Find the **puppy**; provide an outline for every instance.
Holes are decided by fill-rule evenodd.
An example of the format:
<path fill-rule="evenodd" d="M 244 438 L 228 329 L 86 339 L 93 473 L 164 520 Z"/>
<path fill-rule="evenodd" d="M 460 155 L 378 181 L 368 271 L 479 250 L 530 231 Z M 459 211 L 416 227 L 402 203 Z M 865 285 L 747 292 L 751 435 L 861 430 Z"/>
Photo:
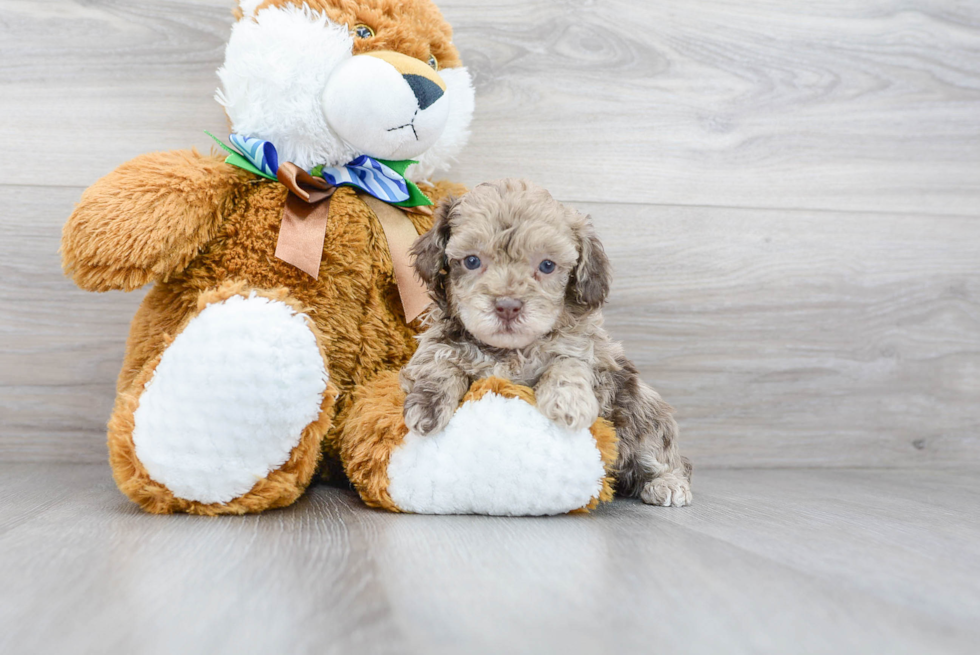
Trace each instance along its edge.
<path fill-rule="evenodd" d="M 590 427 L 600 415 L 614 423 L 620 443 L 617 476 L 617 491 L 655 505 L 682 506 L 691 503 L 691 463 L 678 453 L 676 424 L 669 407 L 656 392 L 639 378 L 637 370 L 603 328 L 601 309 L 610 288 L 609 262 L 588 218 L 554 200 L 547 191 L 526 181 L 506 180 L 478 186 L 462 198 L 449 198 L 439 206 L 433 228 L 414 244 L 415 267 L 434 301 L 416 353 L 399 377 L 406 396 L 404 411 L 406 425 L 422 436 L 443 430 L 474 380 L 496 375 L 535 388 L 538 409 L 552 420 L 575 430 Z"/>

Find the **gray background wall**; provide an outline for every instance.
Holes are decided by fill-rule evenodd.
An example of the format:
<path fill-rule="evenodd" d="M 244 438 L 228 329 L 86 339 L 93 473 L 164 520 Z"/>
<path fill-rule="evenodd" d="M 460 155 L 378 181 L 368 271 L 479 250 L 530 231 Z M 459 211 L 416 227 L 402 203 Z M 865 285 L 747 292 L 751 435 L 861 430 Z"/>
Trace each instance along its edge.
<path fill-rule="evenodd" d="M 677 408 L 686 451 L 700 467 L 789 466 L 960 466 L 980 461 L 980 2 L 927 0 L 773 3 L 766 0 L 608 0 L 441 0 L 465 60 L 475 75 L 478 99 L 473 138 L 453 176 L 469 184 L 504 176 L 530 176 L 594 217 L 618 273 L 607 325 L 625 344 L 645 375 Z M 212 96 L 231 20 L 231 0 L 0 0 L 0 460 L 99 461 L 128 325 L 142 294 L 86 294 L 61 276 L 57 252 L 61 226 L 85 186 L 142 151 L 210 146 L 203 130 L 226 132 L 223 115 Z"/>

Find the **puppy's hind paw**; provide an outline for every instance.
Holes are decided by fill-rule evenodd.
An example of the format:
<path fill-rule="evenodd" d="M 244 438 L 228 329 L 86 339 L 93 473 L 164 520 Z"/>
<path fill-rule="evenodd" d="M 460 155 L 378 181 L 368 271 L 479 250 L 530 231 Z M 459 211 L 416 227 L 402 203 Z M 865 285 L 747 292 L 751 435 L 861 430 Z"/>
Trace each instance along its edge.
<path fill-rule="evenodd" d="M 690 505 L 692 501 L 692 494 L 689 480 L 672 473 L 666 473 L 646 483 L 640 495 L 644 503 L 654 505 L 680 507 Z"/>

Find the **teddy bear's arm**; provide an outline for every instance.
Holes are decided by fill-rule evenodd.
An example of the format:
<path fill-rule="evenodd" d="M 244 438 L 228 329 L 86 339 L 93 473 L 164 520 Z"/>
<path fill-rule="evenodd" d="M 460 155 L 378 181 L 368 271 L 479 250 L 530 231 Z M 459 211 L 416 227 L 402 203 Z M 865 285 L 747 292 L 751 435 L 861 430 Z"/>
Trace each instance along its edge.
<path fill-rule="evenodd" d="M 224 163 L 221 157 L 202 155 L 195 150 L 152 153 L 140 156 L 121 166 L 86 190 L 63 230 L 61 252 L 64 269 L 80 287 L 90 291 L 131 290 L 183 270 L 213 236 L 233 196 L 234 189 L 248 178 L 248 174 Z"/>

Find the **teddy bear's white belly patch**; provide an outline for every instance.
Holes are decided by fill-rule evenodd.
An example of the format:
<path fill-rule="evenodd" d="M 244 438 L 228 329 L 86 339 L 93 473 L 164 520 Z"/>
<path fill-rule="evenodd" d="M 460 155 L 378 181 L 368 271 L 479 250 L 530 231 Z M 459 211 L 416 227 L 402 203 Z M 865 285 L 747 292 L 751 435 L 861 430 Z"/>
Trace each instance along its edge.
<path fill-rule="evenodd" d="M 416 513 L 439 514 L 542 515 L 561 514 L 583 507 L 600 494 L 605 471 L 595 439 L 588 429 L 573 431 L 551 422 L 533 406 L 519 399 L 489 394 L 476 401 L 469 401 L 459 408 L 444 431 L 427 437 L 409 433 L 402 444 L 392 452 L 388 467 L 388 493 L 399 508 Z"/>
<path fill-rule="evenodd" d="M 318 417 L 329 377 L 313 334 L 307 326 L 306 319 L 285 304 L 253 295 L 249 298 L 237 296 L 205 308 L 168 347 L 140 399 L 135 415 L 133 437 L 136 453 L 152 479 L 166 486 L 177 497 L 204 503 L 228 502 L 248 492 L 257 482 L 285 463 L 299 442 L 304 428 Z"/>

